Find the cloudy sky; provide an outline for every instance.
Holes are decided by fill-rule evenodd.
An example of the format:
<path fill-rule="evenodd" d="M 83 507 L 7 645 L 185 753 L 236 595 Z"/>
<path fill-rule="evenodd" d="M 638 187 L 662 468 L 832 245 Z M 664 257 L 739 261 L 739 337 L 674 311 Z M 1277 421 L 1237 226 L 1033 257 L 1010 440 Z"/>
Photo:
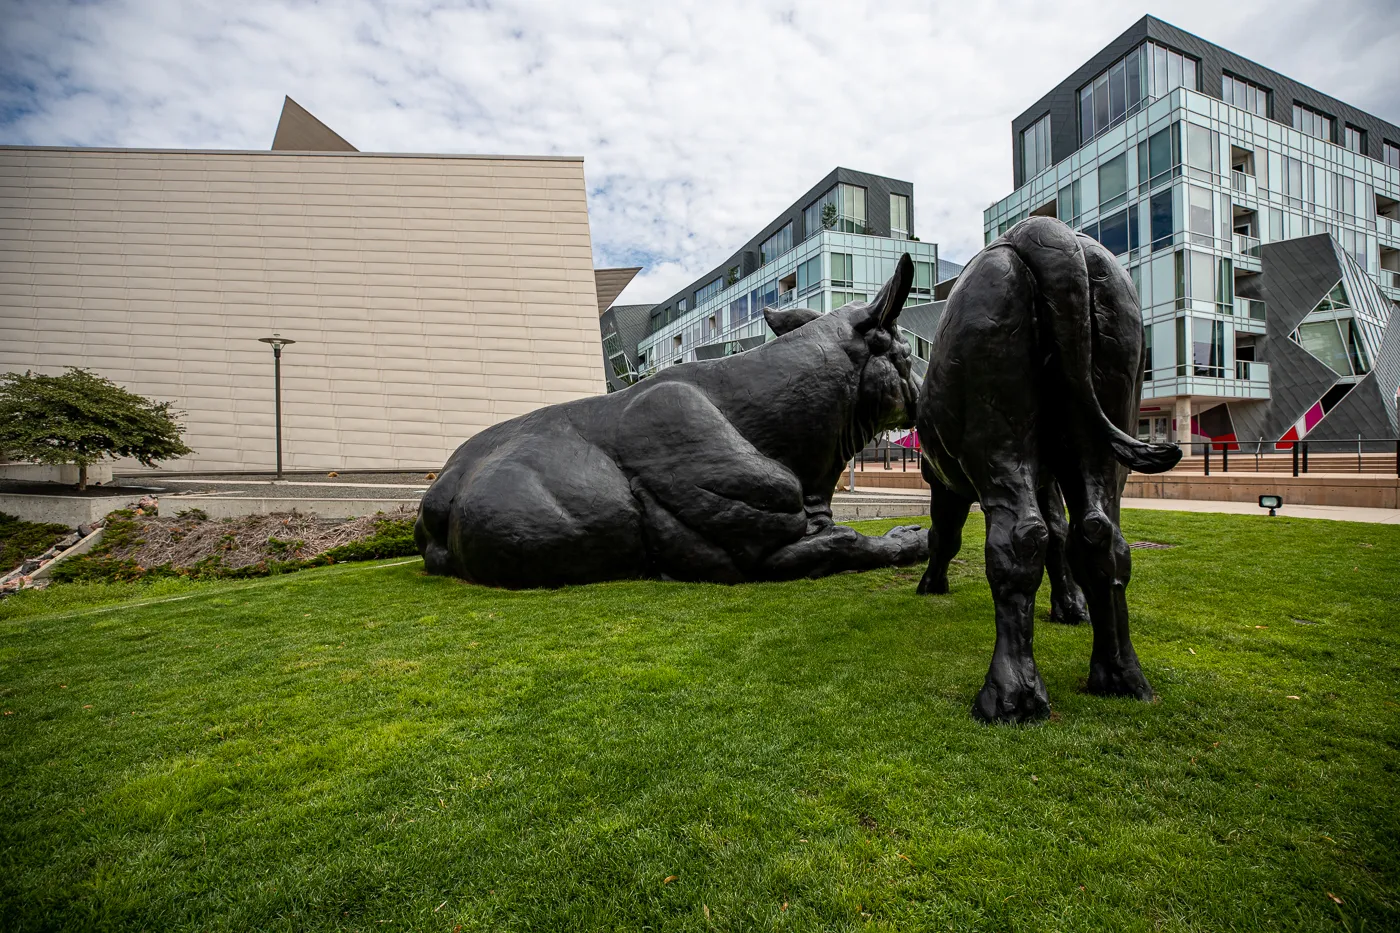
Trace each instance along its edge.
<path fill-rule="evenodd" d="M 939 243 L 946 258 L 965 261 L 981 246 L 981 210 L 1011 191 L 1010 120 L 1147 11 L 1377 115 L 1400 124 L 1400 4 L 1392 0 L 1185 0 L 1157 7 L 1078 0 L 1047 2 L 734 2 L 414 0 L 87 0 L 0 0 L 0 144 L 268 149 L 284 94 L 289 94 L 362 150 L 584 155 L 596 264 L 646 266 L 622 301 L 660 299 L 717 263 L 838 164 L 915 182 L 916 234 Z"/>

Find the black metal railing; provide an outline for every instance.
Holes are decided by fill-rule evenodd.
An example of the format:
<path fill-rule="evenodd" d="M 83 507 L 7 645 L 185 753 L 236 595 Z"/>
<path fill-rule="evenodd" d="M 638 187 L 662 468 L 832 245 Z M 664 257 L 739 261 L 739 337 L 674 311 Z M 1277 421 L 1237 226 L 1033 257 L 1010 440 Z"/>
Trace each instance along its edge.
<path fill-rule="evenodd" d="M 895 443 L 878 442 L 862 449 L 854 459 L 859 465 L 859 469 L 865 471 L 867 462 L 873 462 L 887 470 L 894 470 L 894 458 L 898 457 L 899 469 L 904 472 L 909 471 L 911 462 L 916 472 L 919 468 L 919 453 L 917 448 L 908 448 Z"/>
<path fill-rule="evenodd" d="M 1204 475 L 1212 475 L 1213 466 L 1218 465 L 1219 472 L 1287 472 L 1290 468 L 1293 476 L 1305 475 L 1311 472 L 1349 472 L 1387 474 L 1392 472 L 1400 478 L 1400 438 L 1366 438 L 1359 435 L 1354 439 L 1307 439 L 1299 441 L 1228 441 L 1190 442 L 1185 452 L 1191 456 L 1201 456 Z"/>

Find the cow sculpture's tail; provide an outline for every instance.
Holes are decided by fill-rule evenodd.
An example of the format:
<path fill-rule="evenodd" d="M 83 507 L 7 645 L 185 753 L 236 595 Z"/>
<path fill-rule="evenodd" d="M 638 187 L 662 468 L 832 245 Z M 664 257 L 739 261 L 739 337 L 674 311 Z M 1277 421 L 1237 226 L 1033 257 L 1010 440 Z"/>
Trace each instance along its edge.
<path fill-rule="evenodd" d="M 1093 268 L 1072 230 L 1055 221 L 1032 218 L 1014 227 L 1004 238 L 1031 272 L 1037 285 L 1038 315 L 1053 341 L 1063 380 L 1093 428 L 1111 448 L 1116 460 L 1135 471 L 1150 474 L 1163 472 L 1178 464 L 1183 452 L 1173 444 L 1149 444 L 1132 437 L 1112 422 L 1103 409 L 1095 391 L 1092 378 L 1093 304 L 1103 299 L 1114 300 L 1115 283 L 1110 276 L 1127 277 L 1116 262 L 1103 264 L 1112 268 Z"/>

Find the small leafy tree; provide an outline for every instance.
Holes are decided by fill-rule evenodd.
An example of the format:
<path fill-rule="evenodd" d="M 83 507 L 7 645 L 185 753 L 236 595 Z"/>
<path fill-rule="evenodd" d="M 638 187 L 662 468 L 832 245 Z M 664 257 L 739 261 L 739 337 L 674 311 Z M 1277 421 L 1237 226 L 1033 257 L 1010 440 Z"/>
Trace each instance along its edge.
<path fill-rule="evenodd" d="M 181 456 L 193 452 L 181 441 L 182 428 L 170 403 L 147 400 L 88 370 L 72 367 L 60 376 L 9 373 L 0 377 L 0 450 L 19 459 L 51 464 L 76 463 L 79 467 L 79 490 L 87 489 L 87 467 L 105 458 L 131 457 L 149 468 L 157 461 Z"/>
<path fill-rule="evenodd" d="M 838 209 L 834 203 L 828 202 L 823 205 L 821 212 L 821 221 L 824 229 L 831 229 L 835 227 L 838 219 Z"/>

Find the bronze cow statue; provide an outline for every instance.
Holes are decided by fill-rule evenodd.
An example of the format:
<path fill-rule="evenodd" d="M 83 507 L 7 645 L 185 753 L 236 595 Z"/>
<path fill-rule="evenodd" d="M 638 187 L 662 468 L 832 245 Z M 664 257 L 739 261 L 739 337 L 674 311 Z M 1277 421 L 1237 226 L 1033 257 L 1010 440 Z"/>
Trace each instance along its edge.
<path fill-rule="evenodd" d="M 500 587 L 546 587 L 640 577 L 728 583 L 806 577 L 925 561 L 928 538 L 917 526 L 898 527 L 882 537 L 868 537 L 832 521 L 831 499 L 843 465 L 881 430 L 913 426 L 918 387 L 911 373 L 911 351 L 896 325 L 912 283 L 913 263 L 905 254 L 888 283 L 870 303 L 853 303 L 826 315 L 803 309 L 764 312 L 777 339 L 737 356 L 673 366 L 617 393 L 553 405 L 490 427 L 459 446 L 423 499 L 414 535 L 428 571 Z"/>
<path fill-rule="evenodd" d="M 947 567 L 960 547 L 962 528 L 973 500 L 979 502 L 986 518 L 986 571 L 995 602 L 996 640 L 991 666 L 972 711 L 982 721 L 1025 721 L 1049 715 L 1049 700 L 1031 652 L 1036 591 L 1049 559 L 1054 618 L 1077 622 L 1085 612 L 1074 581 L 1082 586 L 1094 635 L 1087 689 L 1094 694 L 1152 698 L 1130 639 L 1125 591 L 1131 574 L 1130 552 L 1119 528 L 1121 494 L 1130 468 L 1147 474 L 1169 470 L 1182 456 L 1177 445 L 1147 445 L 1128 434 L 1136 426 L 1143 375 L 1143 340 L 1138 298 L 1130 278 L 1108 250 L 1055 219 L 1035 217 L 1022 222 L 975 257 L 962 272 L 937 327 L 919 401 L 918 428 L 924 452 L 923 471 L 931 486 L 930 564 L 919 586 L 919 593 L 948 593 Z"/>

